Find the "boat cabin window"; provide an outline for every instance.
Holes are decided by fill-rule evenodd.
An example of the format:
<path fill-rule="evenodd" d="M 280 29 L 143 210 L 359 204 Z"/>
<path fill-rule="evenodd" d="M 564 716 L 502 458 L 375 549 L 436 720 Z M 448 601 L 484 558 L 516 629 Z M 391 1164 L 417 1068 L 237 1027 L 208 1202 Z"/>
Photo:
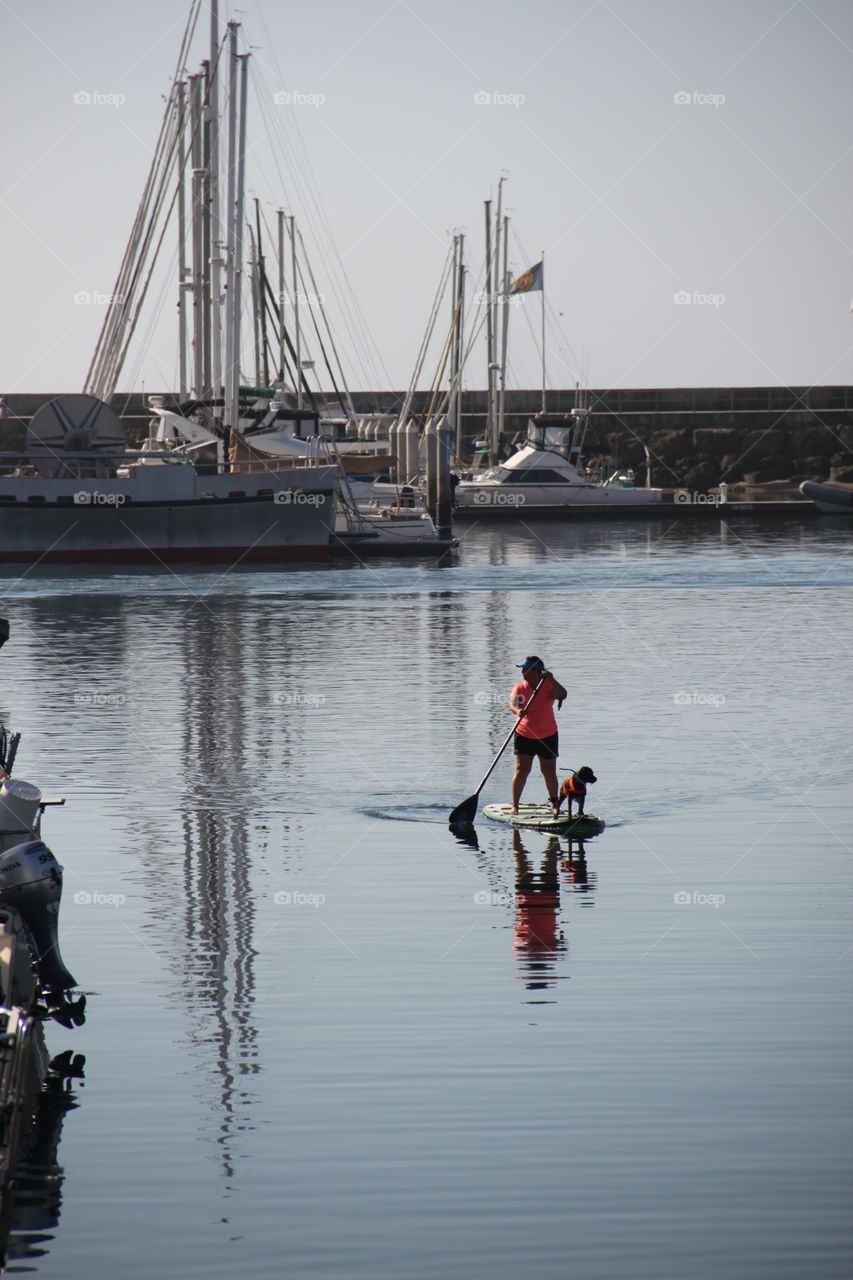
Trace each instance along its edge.
<path fill-rule="evenodd" d="M 498 472 L 499 481 L 503 483 L 530 484 L 540 484 L 565 483 L 565 476 L 553 470 L 546 468 L 524 468 L 510 469 L 503 467 Z"/>
<path fill-rule="evenodd" d="M 549 426 L 532 421 L 528 423 L 527 443 L 538 450 L 551 451 L 567 458 L 572 441 L 575 426 Z"/>

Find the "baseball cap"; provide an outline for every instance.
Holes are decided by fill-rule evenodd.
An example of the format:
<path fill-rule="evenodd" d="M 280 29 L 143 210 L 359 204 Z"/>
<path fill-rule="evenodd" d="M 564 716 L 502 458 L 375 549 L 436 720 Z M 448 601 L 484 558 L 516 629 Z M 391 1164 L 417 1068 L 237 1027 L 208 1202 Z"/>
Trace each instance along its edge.
<path fill-rule="evenodd" d="M 516 665 L 523 671 L 533 668 L 544 672 L 544 663 L 538 656 L 533 655 L 525 658 L 524 662 Z"/>

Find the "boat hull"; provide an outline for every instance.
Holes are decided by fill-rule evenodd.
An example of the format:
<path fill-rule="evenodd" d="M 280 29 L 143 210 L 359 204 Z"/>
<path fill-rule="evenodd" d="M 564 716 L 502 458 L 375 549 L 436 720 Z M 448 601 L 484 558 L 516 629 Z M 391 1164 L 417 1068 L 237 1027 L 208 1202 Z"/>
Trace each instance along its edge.
<path fill-rule="evenodd" d="M 208 477 L 182 467 L 139 468 L 149 474 L 94 481 L 4 476 L 0 482 L 0 563 L 155 563 L 196 562 L 243 563 L 326 560 L 329 556 L 336 488 L 333 468 L 266 473 L 260 478 L 231 475 Z"/>
<path fill-rule="evenodd" d="M 853 515 L 853 488 L 848 488 L 838 485 L 809 481 L 804 481 L 799 485 L 800 492 L 812 501 L 817 509 L 825 514 Z"/>
<path fill-rule="evenodd" d="M 521 518 L 533 514 L 569 514 L 572 510 L 593 508 L 604 511 L 654 508 L 661 505 L 663 495 L 661 489 L 641 489 L 613 486 L 563 484 L 528 486 L 501 484 L 480 484 L 462 481 L 456 488 L 454 516 L 479 518 L 495 516 Z"/>

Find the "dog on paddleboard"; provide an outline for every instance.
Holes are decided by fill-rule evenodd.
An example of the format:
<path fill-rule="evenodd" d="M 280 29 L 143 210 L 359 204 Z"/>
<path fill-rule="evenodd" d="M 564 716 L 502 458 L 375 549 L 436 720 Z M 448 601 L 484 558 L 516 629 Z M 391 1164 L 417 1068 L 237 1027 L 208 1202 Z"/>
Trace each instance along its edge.
<path fill-rule="evenodd" d="M 568 800 L 568 816 L 572 818 L 572 808 L 575 801 L 578 806 L 578 816 L 583 816 L 588 785 L 596 783 L 597 779 L 592 769 L 588 766 L 583 766 L 569 775 L 562 783 L 559 795 L 558 812 L 564 800 Z"/>

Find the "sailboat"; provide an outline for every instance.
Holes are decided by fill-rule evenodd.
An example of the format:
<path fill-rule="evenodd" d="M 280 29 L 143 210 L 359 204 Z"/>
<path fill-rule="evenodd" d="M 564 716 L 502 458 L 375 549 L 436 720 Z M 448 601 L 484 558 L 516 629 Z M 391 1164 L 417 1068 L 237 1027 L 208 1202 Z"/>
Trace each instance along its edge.
<path fill-rule="evenodd" d="M 513 280 L 508 270 L 509 217 L 501 217 L 502 177 L 498 186 L 496 218 L 492 224 L 490 201 L 486 201 L 486 336 L 488 363 L 487 425 L 487 466 L 460 472 L 454 493 L 455 512 L 458 517 L 496 515 L 513 518 L 541 514 L 560 514 L 585 507 L 620 512 L 661 502 L 663 490 L 651 487 L 648 464 L 645 487 L 636 487 L 634 473 L 628 469 L 607 469 L 604 457 L 592 468 L 584 463 L 584 451 L 591 410 L 584 394 L 579 388 L 576 405 L 567 415 L 547 412 L 545 269 L 545 255 Z M 505 425 L 505 404 L 510 302 L 538 292 L 540 297 L 541 407 L 529 418 L 525 442 L 503 462 L 498 458 Z M 498 288 L 492 292 L 493 278 Z M 495 246 L 492 253 L 493 226 Z"/>
<path fill-rule="evenodd" d="M 150 170 L 82 394 L 58 397 L 33 416 L 23 452 L 0 454 L 0 560 L 26 562 L 140 561 L 150 563 L 214 560 L 229 563 L 329 559 L 339 469 L 327 459 L 302 460 L 301 465 L 245 465 L 237 453 L 241 389 L 240 373 L 248 55 L 239 51 L 239 23 L 229 23 L 225 39 L 220 41 L 217 0 L 210 2 L 210 59 L 199 74 L 189 77 L 189 112 L 182 70 L 203 4 L 195 0 L 190 12 Z M 128 449 L 122 424 L 110 405 L 145 299 L 172 210 L 177 211 L 180 296 L 180 392 L 188 392 L 187 296 L 193 301 L 193 392 L 198 420 L 219 424 L 214 461 L 167 448 Z M 218 102 L 227 68 L 229 90 L 225 156 L 227 191 L 223 202 Z M 191 269 L 186 260 L 186 185 L 189 166 L 192 201 Z"/>

